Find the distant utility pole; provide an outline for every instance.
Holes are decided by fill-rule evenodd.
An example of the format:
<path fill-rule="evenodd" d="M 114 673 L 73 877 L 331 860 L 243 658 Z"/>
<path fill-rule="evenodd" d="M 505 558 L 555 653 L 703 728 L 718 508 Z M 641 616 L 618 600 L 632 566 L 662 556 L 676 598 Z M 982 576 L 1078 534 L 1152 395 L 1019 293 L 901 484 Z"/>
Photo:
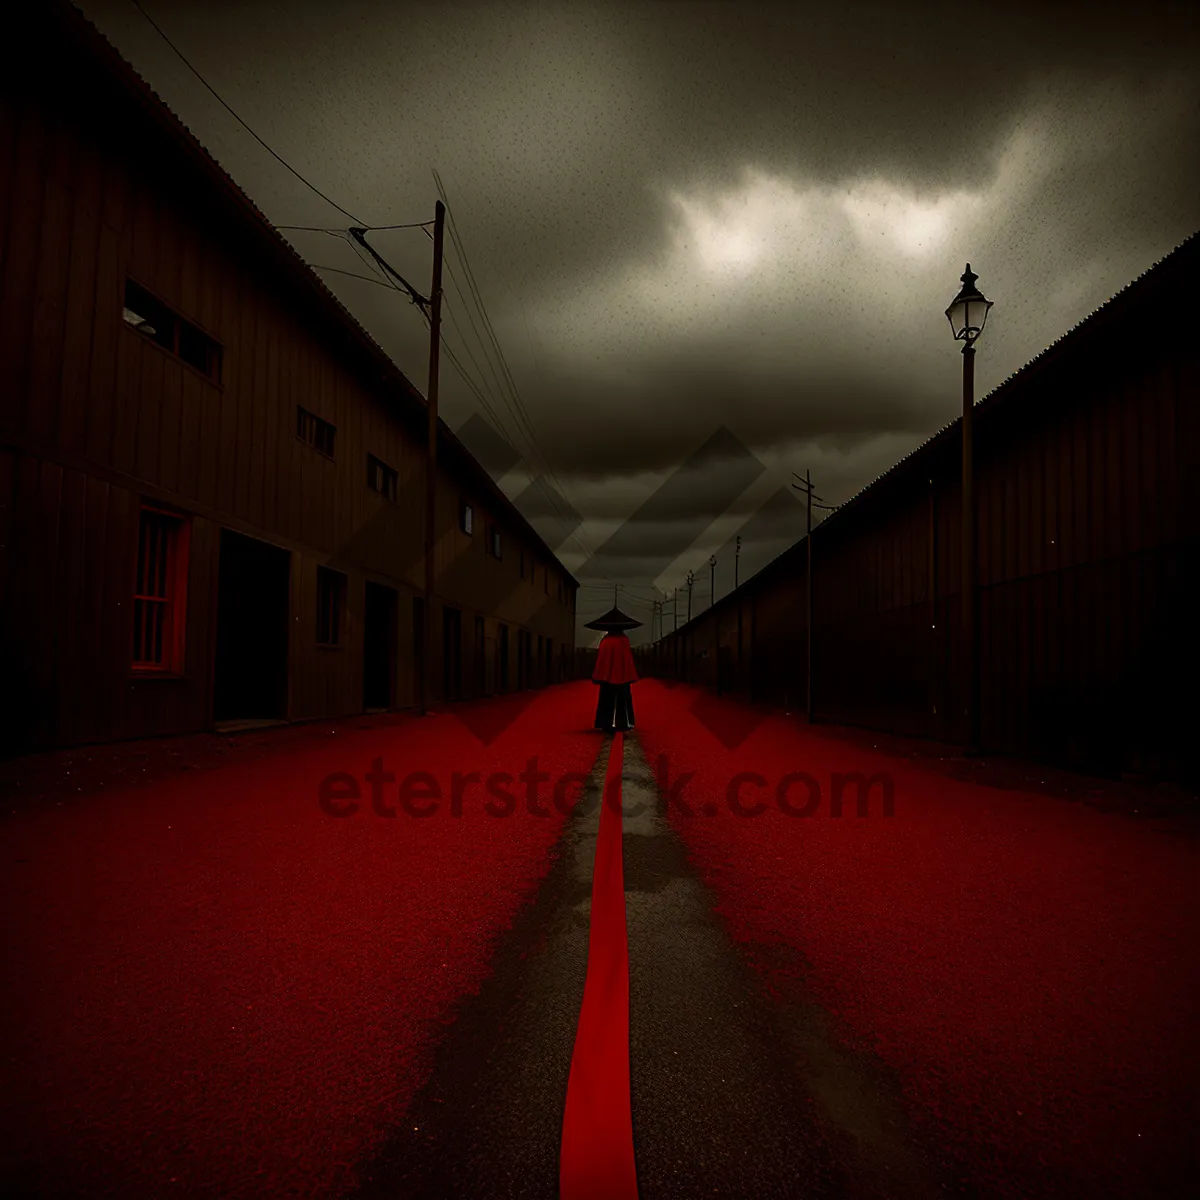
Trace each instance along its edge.
<path fill-rule="evenodd" d="M 678 587 L 675 587 L 673 594 L 673 632 L 678 632 Z"/>
<path fill-rule="evenodd" d="M 743 632 L 742 597 L 737 594 L 739 583 L 739 564 L 741 541 L 741 535 L 737 535 L 735 542 L 735 592 L 737 627 L 737 656 L 736 669 L 737 675 L 734 685 L 735 692 L 740 684 L 743 674 Z"/>
<path fill-rule="evenodd" d="M 687 620 L 690 624 L 692 612 L 692 591 L 694 580 L 694 572 L 689 570 L 687 577 L 688 599 L 687 614 Z"/>
<path fill-rule="evenodd" d="M 715 603 L 715 574 L 716 558 L 714 554 L 709 560 L 710 566 L 710 609 Z"/>
<path fill-rule="evenodd" d="M 793 483 L 793 487 L 806 493 L 806 553 L 807 559 L 806 580 L 806 719 L 812 724 L 813 718 L 812 684 L 813 678 L 813 629 L 812 612 L 813 580 L 811 535 L 812 531 L 812 508 L 814 496 L 810 472 L 806 469 L 804 483 Z"/>
<path fill-rule="evenodd" d="M 435 536 L 436 468 L 438 413 L 438 386 L 440 351 L 440 334 L 445 206 L 439 199 L 435 208 L 434 247 L 430 315 L 431 335 L 429 357 L 429 377 L 427 403 L 428 427 L 426 472 L 424 605 L 423 609 L 423 667 L 420 687 L 421 715 L 428 714 L 432 687 L 433 656 Z"/>

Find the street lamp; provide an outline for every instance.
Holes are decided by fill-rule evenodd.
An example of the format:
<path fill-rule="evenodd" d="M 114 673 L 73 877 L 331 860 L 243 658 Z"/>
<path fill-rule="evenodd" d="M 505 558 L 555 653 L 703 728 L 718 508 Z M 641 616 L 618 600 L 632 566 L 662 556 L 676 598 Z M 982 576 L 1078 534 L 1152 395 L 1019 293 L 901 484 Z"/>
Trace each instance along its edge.
<path fill-rule="evenodd" d="M 978 277 L 968 265 L 960 279 L 963 286 L 946 311 L 955 340 L 963 342 L 962 485 L 962 548 L 961 579 L 965 677 L 964 682 L 964 709 L 968 750 L 973 753 L 979 749 L 980 724 L 979 715 L 979 647 L 977 611 L 976 516 L 973 483 L 973 383 L 974 343 L 983 330 L 991 304 L 975 286 Z"/>

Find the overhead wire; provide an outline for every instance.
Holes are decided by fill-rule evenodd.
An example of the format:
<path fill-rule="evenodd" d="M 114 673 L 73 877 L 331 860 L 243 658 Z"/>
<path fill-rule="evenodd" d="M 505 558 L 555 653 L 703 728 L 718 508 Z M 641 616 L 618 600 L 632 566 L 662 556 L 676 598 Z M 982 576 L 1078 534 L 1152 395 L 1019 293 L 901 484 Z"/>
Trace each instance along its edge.
<path fill-rule="evenodd" d="M 265 151 L 308 189 L 352 221 L 361 233 L 412 228 L 428 229 L 435 222 L 429 221 L 369 226 L 355 214 L 324 192 L 269 145 L 212 86 L 200 71 L 172 40 L 138 0 L 130 0 L 142 16 L 184 65 L 213 97 Z M 517 409 L 513 414 L 519 428 L 524 422 L 531 441 L 541 450 L 521 403 L 511 376 L 470 272 L 470 268 L 455 229 L 451 231 L 451 237 L 469 275 L 469 284 L 479 304 L 482 318 L 491 338 L 501 364 L 501 369 L 517 397 Z M 482 392 L 469 379 L 464 369 L 443 338 L 442 341 L 452 364 L 474 392 L 477 398 L 489 408 L 489 414 L 496 421 L 496 414 L 483 400 Z M 274 227 L 280 231 L 294 231 L 317 232 L 345 236 L 349 231 L 325 227 L 292 225 Z M 423 297 L 398 275 L 414 304 L 421 310 Z M 574 531 L 567 536 L 577 541 L 590 558 L 595 558 L 595 552 L 579 534 Z M 383 282 L 332 267 L 317 268 L 356 277 L 371 282 Z M 547 460 L 545 465 L 561 492 L 563 487 Z M 394 282 L 388 281 L 384 285 L 400 290 Z M 438 178 L 438 187 L 445 197 Z M 552 496 L 550 501 L 557 506 Z"/>
<path fill-rule="evenodd" d="M 434 170 L 434 176 L 439 195 L 446 209 L 448 230 L 453 245 L 462 263 L 470 292 L 478 307 L 482 323 L 490 338 L 502 371 L 512 393 L 519 427 L 522 423 L 531 446 L 537 452 L 533 457 L 540 457 L 542 467 L 556 485 L 560 495 L 565 495 L 565 490 L 536 436 L 489 317 L 456 225 L 451 207 L 439 174 Z M 578 544 L 591 561 L 596 559 L 597 553 L 579 532 L 573 529 L 567 536 Z M 551 503 L 564 521 L 570 518 L 559 509 L 554 493 L 550 493 Z M 601 574 L 608 578 L 607 573 L 600 568 Z"/>
<path fill-rule="evenodd" d="M 239 124 L 275 159 L 310 190 L 357 224 L 362 224 L 359 218 L 327 195 L 291 165 L 255 132 L 245 120 L 223 99 L 148 13 L 138 0 L 130 0 L 133 4 L 164 41 L 206 89 Z"/>

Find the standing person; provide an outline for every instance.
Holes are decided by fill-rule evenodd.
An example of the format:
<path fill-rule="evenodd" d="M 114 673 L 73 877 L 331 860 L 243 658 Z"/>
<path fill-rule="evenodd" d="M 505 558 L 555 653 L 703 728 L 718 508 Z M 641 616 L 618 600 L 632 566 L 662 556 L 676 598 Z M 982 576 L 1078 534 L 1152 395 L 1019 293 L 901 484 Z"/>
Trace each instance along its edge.
<path fill-rule="evenodd" d="M 606 732 L 631 731 L 634 727 L 634 716 L 630 684 L 638 680 L 629 640 L 625 631 L 643 624 L 629 617 L 615 607 L 602 617 L 588 623 L 584 627 L 606 631 L 600 644 L 592 679 L 600 686 L 594 727 Z"/>

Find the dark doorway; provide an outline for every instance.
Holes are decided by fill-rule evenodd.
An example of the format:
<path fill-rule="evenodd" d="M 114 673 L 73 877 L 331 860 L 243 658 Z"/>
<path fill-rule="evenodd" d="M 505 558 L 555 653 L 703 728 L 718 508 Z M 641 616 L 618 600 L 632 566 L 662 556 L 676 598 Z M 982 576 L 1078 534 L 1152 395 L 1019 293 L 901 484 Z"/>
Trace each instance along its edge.
<path fill-rule="evenodd" d="M 213 711 L 215 721 L 285 719 L 287 711 L 290 552 L 229 530 L 220 531 L 218 599 Z"/>
<path fill-rule="evenodd" d="M 413 599 L 413 636 L 412 651 L 413 673 L 413 703 L 419 705 L 424 697 L 426 684 L 425 665 L 425 635 L 424 598 L 418 597 Z"/>
<path fill-rule="evenodd" d="M 497 690 L 503 694 L 509 690 L 509 631 L 506 625 L 500 624 L 497 629 Z"/>
<path fill-rule="evenodd" d="M 462 615 L 460 610 L 446 607 L 443 610 L 443 695 L 446 700 L 462 699 Z"/>
<path fill-rule="evenodd" d="M 518 690 L 525 690 L 529 685 L 529 675 L 528 668 L 530 635 L 526 630 L 517 629 L 517 677 L 516 684 Z"/>
<path fill-rule="evenodd" d="M 476 616 L 474 623 L 474 670 L 473 695 L 480 696 L 487 695 L 485 625 L 485 619 L 481 616 Z"/>
<path fill-rule="evenodd" d="M 386 709 L 395 705 L 396 630 L 398 607 L 398 595 L 395 589 L 368 581 L 365 588 L 364 621 L 363 703 L 365 709 Z"/>
<path fill-rule="evenodd" d="M 717 687 L 718 693 L 724 693 L 733 692 L 735 685 L 735 663 L 734 650 L 731 645 L 721 645 L 718 649 L 717 669 L 718 673 L 718 680 Z"/>

